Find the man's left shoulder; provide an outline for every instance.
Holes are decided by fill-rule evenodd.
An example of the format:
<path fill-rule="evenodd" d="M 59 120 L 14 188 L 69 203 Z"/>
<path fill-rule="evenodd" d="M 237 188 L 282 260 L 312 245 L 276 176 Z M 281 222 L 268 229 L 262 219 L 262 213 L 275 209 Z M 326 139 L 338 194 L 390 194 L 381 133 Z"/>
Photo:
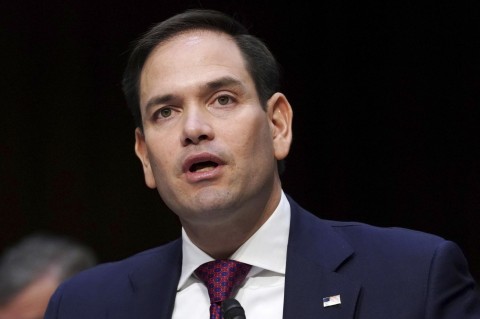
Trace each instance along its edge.
<path fill-rule="evenodd" d="M 393 226 L 380 226 L 359 222 L 339 221 L 323 220 L 331 226 L 334 231 L 340 234 L 354 247 L 367 246 L 371 249 L 375 248 L 380 249 L 382 248 L 395 251 L 407 247 L 409 252 L 418 251 L 433 251 L 443 245 L 455 244 L 438 235 L 419 230 Z"/>

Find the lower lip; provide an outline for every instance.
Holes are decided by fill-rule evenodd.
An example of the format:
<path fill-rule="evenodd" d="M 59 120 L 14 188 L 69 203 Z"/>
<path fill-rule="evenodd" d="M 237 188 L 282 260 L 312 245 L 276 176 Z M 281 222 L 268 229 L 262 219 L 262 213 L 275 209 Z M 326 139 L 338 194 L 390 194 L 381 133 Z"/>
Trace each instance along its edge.
<path fill-rule="evenodd" d="M 193 183 L 194 183 L 211 180 L 219 177 L 221 170 L 221 165 L 220 165 L 216 167 L 215 168 L 203 171 L 191 172 L 190 171 L 186 172 L 186 178 L 188 182 Z"/>

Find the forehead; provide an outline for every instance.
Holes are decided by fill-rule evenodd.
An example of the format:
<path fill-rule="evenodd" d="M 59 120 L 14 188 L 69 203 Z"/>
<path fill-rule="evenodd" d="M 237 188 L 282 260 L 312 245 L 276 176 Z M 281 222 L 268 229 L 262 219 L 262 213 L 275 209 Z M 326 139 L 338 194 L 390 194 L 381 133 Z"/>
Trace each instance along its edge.
<path fill-rule="evenodd" d="M 221 32 L 206 30 L 192 30 L 175 36 L 160 44 L 153 50 L 147 59 L 142 70 L 140 81 L 140 86 L 142 91 L 152 84 L 153 79 L 158 85 L 158 82 L 179 83 L 181 82 L 186 84 L 194 80 L 199 81 L 203 78 L 223 76 L 228 75 L 247 81 L 250 77 L 246 69 L 246 65 L 240 50 L 231 36 Z"/>
<path fill-rule="evenodd" d="M 220 31 L 204 29 L 195 29 L 182 32 L 171 37 L 157 45 L 152 51 L 147 59 L 147 63 L 152 56 L 164 54 L 168 56 L 168 52 L 175 52 L 175 57 L 179 52 L 177 51 L 183 52 L 183 50 L 189 50 L 183 53 L 187 53 L 192 50 L 195 51 L 201 51 L 208 48 L 211 54 L 219 50 L 222 52 L 227 49 L 229 53 L 237 52 L 235 53 L 241 54 L 232 36 Z"/>

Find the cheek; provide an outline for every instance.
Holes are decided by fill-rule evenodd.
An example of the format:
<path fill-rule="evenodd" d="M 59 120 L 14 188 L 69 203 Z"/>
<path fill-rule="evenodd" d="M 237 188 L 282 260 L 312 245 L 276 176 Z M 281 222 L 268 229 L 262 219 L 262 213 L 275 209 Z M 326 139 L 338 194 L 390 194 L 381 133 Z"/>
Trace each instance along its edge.
<path fill-rule="evenodd" d="M 146 141 L 147 144 L 150 163 L 154 174 L 158 172 L 160 173 L 163 171 L 168 171 L 174 161 L 175 153 L 173 145 L 167 143 L 161 142 L 157 142 L 163 139 L 155 139 L 155 141 L 149 140 Z"/>
<path fill-rule="evenodd" d="M 152 169 L 161 173 L 166 171 L 170 171 L 172 170 L 168 168 L 172 166 L 172 164 L 174 155 L 164 150 L 163 152 L 159 152 L 159 151 L 152 153 L 150 153 L 150 160 L 152 165 Z"/>
<path fill-rule="evenodd" d="M 254 125 L 248 127 L 244 127 L 242 134 L 234 134 L 230 137 L 235 141 L 235 144 L 245 158 L 250 162 L 264 159 L 268 160 L 274 156 L 273 145 L 273 141 L 269 125 L 263 120 L 257 120 Z"/>

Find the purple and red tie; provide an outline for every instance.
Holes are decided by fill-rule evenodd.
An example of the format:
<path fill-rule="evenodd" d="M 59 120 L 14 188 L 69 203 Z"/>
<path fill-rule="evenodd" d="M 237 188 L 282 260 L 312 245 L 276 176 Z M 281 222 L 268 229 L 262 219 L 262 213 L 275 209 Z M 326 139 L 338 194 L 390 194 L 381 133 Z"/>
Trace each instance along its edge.
<path fill-rule="evenodd" d="M 210 310 L 210 319 L 222 319 L 221 308 L 221 304 L 224 300 L 228 299 L 236 287 L 243 282 L 251 268 L 251 265 L 232 260 L 224 260 L 216 260 L 202 264 L 195 270 L 195 274 L 204 282 L 207 287 L 211 303 Z"/>

